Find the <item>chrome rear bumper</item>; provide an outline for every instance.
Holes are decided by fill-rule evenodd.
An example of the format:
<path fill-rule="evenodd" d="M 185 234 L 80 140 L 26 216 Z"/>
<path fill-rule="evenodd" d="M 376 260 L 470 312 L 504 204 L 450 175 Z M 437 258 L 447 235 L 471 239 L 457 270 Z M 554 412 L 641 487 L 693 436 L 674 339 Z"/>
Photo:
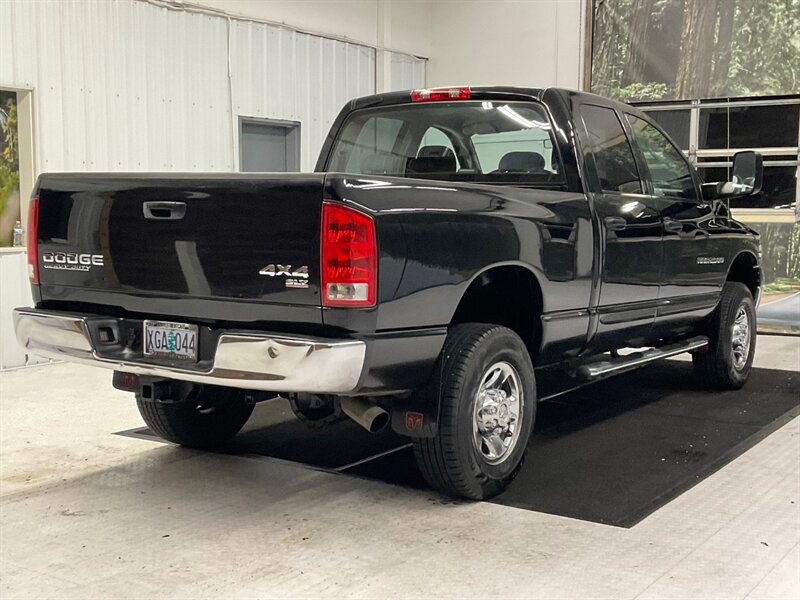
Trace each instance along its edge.
<path fill-rule="evenodd" d="M 115 360 L 100 356 L 93 345 L 89 324 L 92 319 L 108 320 L 103 316 L 56 312 L 18 307 L 14 312 L 14 325 L 17 338 L 21 345 L 32 353 L 49 358 L 101 367 L 135 374 L 217 385 L 277 392 L 300 392 L 342 394 L 354 391 L 358 385 L 365 359 L 366 343 L 356 340 L 337 340 L 265 333 L 229 330 L 219 334 L 211 368 L 204 370 L 154 364 L 141 360 L 141 356 L 131 352 L 131 359 Z"/>

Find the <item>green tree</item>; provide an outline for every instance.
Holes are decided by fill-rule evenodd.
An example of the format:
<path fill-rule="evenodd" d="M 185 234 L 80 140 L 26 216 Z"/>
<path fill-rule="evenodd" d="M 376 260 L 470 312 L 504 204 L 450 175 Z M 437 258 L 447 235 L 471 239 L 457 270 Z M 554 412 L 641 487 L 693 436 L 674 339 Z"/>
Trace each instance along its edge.
<path fill-rule="evenodd" d="M 592 90 L 600 94 L 627 99 L 690 98 L 732 96 L 759 96 L 797 93 L 800 88 L 800 0 L 594 0 Z"/>
<path fill-rule="evenodd" d="M 716 24 L 718 16 L 717 0 L 688 0 L 684 16 L 681 37 L 681 48 L 680 59 L 676 81 L 676 95 L 680 98 L 694 98 L 708 95 L 708 86 L 712 72 L 712 55 L 714 47 Z"/>
<path fill-rule="evenodd" d="M 730 73 L 727 89 L 727 95 L 771 95 L 795 93 L 800 89 L 800 0 L 738 0 L 734 22 L 734 33 L 732 43 Z"/>
<path fill-rule="evenodd" d="M 591 90 L 609 97 L 614 89 L 619 89 L 622 75 L 622 71 L 627 59 L 627 29 L 625 24 L 631 9 L 631 0 L 596 0 L 595 4 L 592 49 L 593 60 Z"/>

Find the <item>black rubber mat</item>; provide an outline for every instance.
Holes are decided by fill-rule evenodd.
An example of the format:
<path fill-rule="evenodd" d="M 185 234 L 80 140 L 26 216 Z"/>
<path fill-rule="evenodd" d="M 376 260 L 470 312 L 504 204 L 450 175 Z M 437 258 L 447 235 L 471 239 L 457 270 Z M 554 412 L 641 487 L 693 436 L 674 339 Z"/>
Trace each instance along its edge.
<path fill-rule="evenodd" d="M 698 389 L 689 362 L 667 361 L 574 391 L 539 405 L 536 425 L 525 464 L 516 481 L 494 503 L 628 528 L 706 477 L 800 413 L 800 372 L 756 369 L 744 390 L 732 392 L 715 392 Z M 338 471 L 412 487 L 425 488 L 407 440 L 388 432 L 370 435 L 348 420 L 315 432 L 294 419 L 285 401 L 259 404 L 250 422 L 227 450 L 232 453 L 261 455 L 299 462 L 315 468 Z M 151 435 L 146 428 L 124 433 L 140 436 Z"/>

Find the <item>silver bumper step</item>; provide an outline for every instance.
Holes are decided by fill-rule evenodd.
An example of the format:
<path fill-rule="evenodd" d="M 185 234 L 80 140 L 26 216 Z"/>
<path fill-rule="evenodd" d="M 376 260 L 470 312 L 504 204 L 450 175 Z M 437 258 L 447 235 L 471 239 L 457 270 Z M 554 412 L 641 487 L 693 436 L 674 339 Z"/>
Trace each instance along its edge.
<path fill-rule="evenodd" d="M 687 352 L 697 350 L 708 345 L 709 339 L 705 336 L 699 336 L 672 344 L 610 359 L 576 365 L 576 376 L 581 379 L 590 380 L 620 373 L 640 366 L 645 364 Z"/>

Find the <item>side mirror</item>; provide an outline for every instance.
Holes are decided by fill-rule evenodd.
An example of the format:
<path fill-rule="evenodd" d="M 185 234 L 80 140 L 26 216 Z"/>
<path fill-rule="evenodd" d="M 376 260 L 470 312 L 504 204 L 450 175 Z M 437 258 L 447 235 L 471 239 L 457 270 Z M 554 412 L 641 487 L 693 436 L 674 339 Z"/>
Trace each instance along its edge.
<path fill-rule="evenodd" d="M 733 171 L 731 181 L 725 182 L 707 183 L 702 186 L 704 198 L 710 200 L 728 198 L 740 198 L 760 194 L 763 184 L 763 160 L 760 153 L 752 151 L 742 151 L 736 153 L 733 158 Z"/>
<path fill-rule="evenodd" d="M 742 151 L 735 154 L 733 158 L 733 175 L 732 180 L 737 194 L 752 195 L 759 193 L 761 191 L 763 183 L 763 160 L 760 153 L 752 151 Z"/>

